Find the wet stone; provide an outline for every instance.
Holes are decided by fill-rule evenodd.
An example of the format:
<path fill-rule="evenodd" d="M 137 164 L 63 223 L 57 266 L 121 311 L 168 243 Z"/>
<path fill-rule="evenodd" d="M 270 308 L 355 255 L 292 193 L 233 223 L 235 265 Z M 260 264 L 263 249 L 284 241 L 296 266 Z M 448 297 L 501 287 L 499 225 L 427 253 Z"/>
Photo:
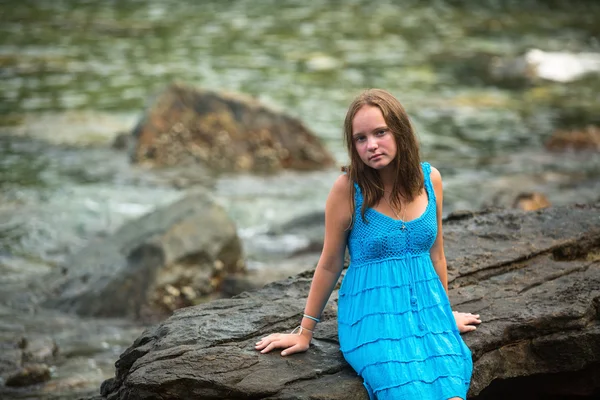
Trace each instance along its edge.
<path fill-rule="evenodd" d="M 50 368 L 45 364 L 29 364 L 18 371 L 8 376 L 5 382 L 6 386 L 17 387 L 28 386 L 49 381 L 51 377 Z"/>

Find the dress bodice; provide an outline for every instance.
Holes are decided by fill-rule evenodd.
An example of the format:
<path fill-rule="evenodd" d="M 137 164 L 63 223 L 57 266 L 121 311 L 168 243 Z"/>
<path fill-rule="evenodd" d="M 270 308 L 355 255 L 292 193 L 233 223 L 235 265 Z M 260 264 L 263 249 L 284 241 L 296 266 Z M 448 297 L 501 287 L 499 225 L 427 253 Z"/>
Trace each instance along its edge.
<path fill-rule="evenodd" d="M 355 182 L 355 205 L 353 226 L 348 237 L 348 247 L 351 261 L 353 265 L 388 259 L 401 258 L 420 255 L 428 252 L 435 241 L 437 234 L 436 199 L 430 177 L 431 166 L 427 163 L 421 163 L 424 179 L 424 186 L 428 198 L 427 207 L 421 216 L 410 221 L 404 221 L 395 219 L 383 214 L 372 208 L 367 208 L 365 212 L 365 219 L 360 215 L 363 202 L 363 196 L 359 186 Z"/>

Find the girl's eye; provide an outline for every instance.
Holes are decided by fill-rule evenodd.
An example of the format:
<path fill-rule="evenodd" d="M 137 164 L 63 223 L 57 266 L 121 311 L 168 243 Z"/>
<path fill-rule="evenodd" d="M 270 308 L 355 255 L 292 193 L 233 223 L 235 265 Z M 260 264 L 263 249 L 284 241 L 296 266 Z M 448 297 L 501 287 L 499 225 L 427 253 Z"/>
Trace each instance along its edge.
<path fill-rule="evenodd" d="M 377 135 L 382 136 L 380 135 L 384 135 L 387 131 L 386 129 L 382 129 L 378 131 L 377 130 Z"/>
<path fill-rule="evenodd" d="M 356 142 L 363 142 L 365 139 L 365 137 L 363 136 L 356 136 L 355 139 Z"/>

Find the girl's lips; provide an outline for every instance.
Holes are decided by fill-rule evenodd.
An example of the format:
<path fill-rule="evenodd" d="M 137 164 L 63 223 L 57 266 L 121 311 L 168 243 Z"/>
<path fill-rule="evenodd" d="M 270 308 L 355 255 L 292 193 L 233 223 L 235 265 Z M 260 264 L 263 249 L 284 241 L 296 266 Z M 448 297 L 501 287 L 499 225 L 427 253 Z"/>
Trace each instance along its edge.
<path fill-rule="evenodd" d="M 379 158 L 383 155 L 381 154 L 377 154 L 372 156 L 368 159 L 370 160 L 374 160 Z"/>

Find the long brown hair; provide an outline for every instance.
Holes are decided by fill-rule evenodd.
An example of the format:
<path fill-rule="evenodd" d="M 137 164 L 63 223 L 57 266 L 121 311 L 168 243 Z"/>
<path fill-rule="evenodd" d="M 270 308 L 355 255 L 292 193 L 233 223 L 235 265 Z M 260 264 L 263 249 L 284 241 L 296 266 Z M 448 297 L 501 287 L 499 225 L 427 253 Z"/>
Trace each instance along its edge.
<path fill-rule="evenodd" d="M 357 183 L 363 193 L 364 199 L 361 211 L 362 217 L 365 221 L 365 209 L 374 207 L 384 195 L 384 188 L 377 170 L 366 165 L 359 156 L 354 145 L 352 126 L 353 120 L 359 109 L 366 105 L 378 107 L 381 111 L 384 119 L 396 142 L 397 152 L 392 164 L 395 169 L 394 180 L 390 197 L 391 202 L 395 209 L 400 210 L 402 206 L 400 196 L 406 200 L 405 204 L 413 201 L 424 188 L 424 179 L 420 163 L 419 146 L 410 120 L 404 108 L 398 100 L 387 91 L 380 89 L 369 89 L 357 96 L 348 108 L 344 124 L 344 135 L 350 160 L 350 164 L 342 169 L 347 172 L 350 181 Z M 353 211 L 355 207 L 354 196 L 356 191 L 352 184 L 351 197 L 351 207 Z"/>

